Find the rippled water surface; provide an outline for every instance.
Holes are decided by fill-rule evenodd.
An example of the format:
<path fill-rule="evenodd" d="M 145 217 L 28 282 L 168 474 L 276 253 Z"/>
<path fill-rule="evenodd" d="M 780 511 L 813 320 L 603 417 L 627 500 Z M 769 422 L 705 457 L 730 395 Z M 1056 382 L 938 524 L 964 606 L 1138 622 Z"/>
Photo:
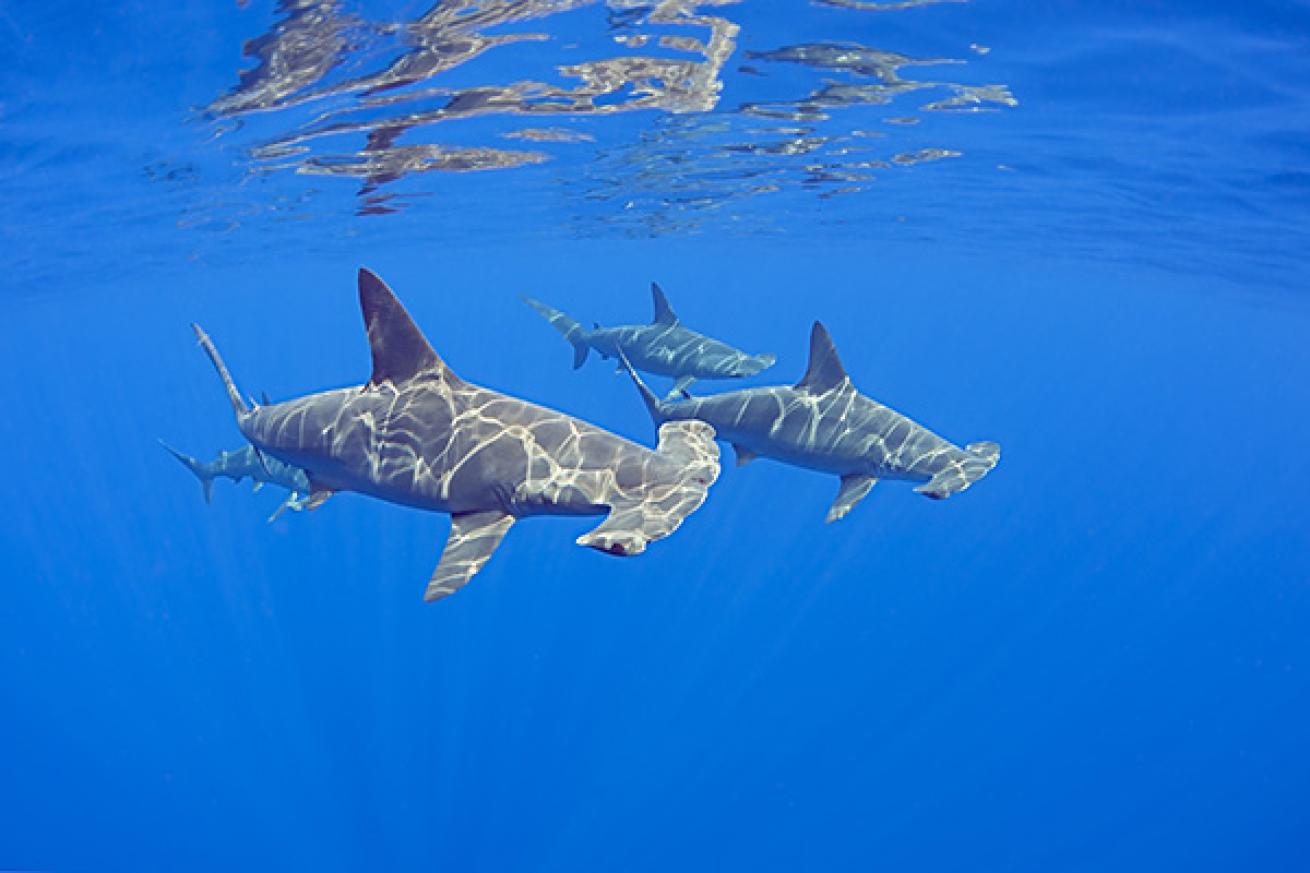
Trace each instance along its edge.
<path fill-rule="evenodd" d="M 1294 252 L 1306 236 L 1304 150 L 1305 13 L 1299 3 L 1167 10 L 1127 4 L 797 3 L 794 10 L 760 2 L 544 2 L 361 4 L 309 1 L 162 10 L 131 6 L 7 12 L 5 239 L 26 288 L 45 279 L 48 250 L 94 248 L 98 259 L 127 260 L 94 232 L 109 222 L 141 224 L 146 243 L 135 254 L 175 264 L 177 255 L 220 259 L 235 248 L 256 247 L 271 225 L 303 246 L 363 233 L 410 239 L 529 236 L 654 236 L 717 233 L 808 236 L 910 235 L 1104 258 L 1146 260 L 1175 269 L 1266 275 L 1294 285 Z M 393 223 L 346 220 L 404 214 Z"/>
<path fill-rule="evenodd" d="M 1003 2 L 999 0 L 382 0 L 225 0 L 209 3 L 0 3 L 0 364 L 9 377 L 0 429 L 0 580 L 0 870 L 1304 870 L 1310 867 L 1305 723 L 1310 714 L 1310 515 L 1300 494 L 1309 480 L 1310 8 L 1305 3 Z M 573 371 L 574 351 L 520 296 L 542 300 L 586 326 L 648 323 L 655 280 L 686 325 L 778 362 L 743 382 L 697 382 L 694 395 L 798 381 L 813 321 L 824 322 L 856 387 L 958 443 L 999 442 L 1001 463 L 967 492 L 936 502 L 884 481 L 842 521 L 824 525 L 838 479 L 764 459 L 736 468 L 731 447 L 705 505 L 643 555 L 619 560 L 573 545 L 598 518 L 524 520 L 467 588 L 434 605 L 421 598 L 447 532 L 447 517 L 347 494 L 306 512 L 278 511 L 287 491 L 217 481 L 211 501 L 157 440 L 206 458 L 243 447 L 225 398 L 187 325 L 202 322 L 249 396 L 283 399 L 366 380 L 370 360 L 354 294 L 359 266 L 385 277 L 459 376 L 578 416 L 651 447 L 657 438 L 636 391 L 595 355 Z"/>

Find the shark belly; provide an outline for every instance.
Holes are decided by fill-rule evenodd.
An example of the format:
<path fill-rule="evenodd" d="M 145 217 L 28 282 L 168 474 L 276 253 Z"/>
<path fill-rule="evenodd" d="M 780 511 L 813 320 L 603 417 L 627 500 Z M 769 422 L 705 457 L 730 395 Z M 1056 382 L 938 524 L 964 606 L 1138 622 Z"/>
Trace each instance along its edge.
<path fill-rule="evenodd" d="M 667 376 L 681 375 L 677 367 L 674 350 L 666 343 L 660 341 L 669 328 L 625 327 L 621 328 L 605 328 L 594 331 L 591 337 L 591 346 L 606 359 L 618 359 L 620 351 L 633 365 L 646 372 Z"/>
<path fill-rule="evenodd" d="M 700 379 L 726 378 L 733 375 L 732 365 L 746 356 L 721 342 L 681 327 L 653 326 L 639 329 L 622 349 L 636 368 L 656 374 L 673 377 L 691 376 Z"/>
<path fill-rule="evenodd" d="M 843 432 L 827 420 L 812 399 L 789 389 L 748 389 L 672 405 L 667 412 L 670 418 L 704 420 L 713 426 L 718 438 L 750 453 L 822 472 L 844 473 L 858 468 L 860 460 L 850 439 L 842 439 Z"/>
<path fill-rule="evenodd" d="M 602 489 L 599 476 L 577 468 L 568 451 L 558 452 L 544 446 L 526 430 L 513 429 L 480 440 L 444 483 L 444 497 L 452 513 L 496 509 L 516 517 L 547 515 L 587 515 L 604 514 L 608 509 L 599 498 Z"/>
<path fill-rule="evenodd" d="M 593 334 L 593 347 L 606 358 L 617 358 L 620 351 L 640 370 L 657 375 L 672 377 L 691 376 L 700 378 L 715 375 L 708 360 L 704 360 L 697 339 L 706 339 L 683 328 L 665 325 L 602 329 Z"/>
<path fill-rule="evenodd" d="M 672 355 L 661 349 L 651 349 L 634 346 L 630 351 L 625 347 L 624 352 L 629 358 L 633 365 L 646 372 L 661 376 L 674 377 L 685 375 L 700 375 L 691 367 L 680 365 Z"/>
<path fill-rule="evenodd" d="M 842 475 L 854 472 L 869 472 L 865 469 L 870 466 L 865 459 L 856 453 L 843 440 L 828 438 L 808 439 L 802 442 L 794 439 L 792 434 L 742 431 L 737 433 L 728 432 L 721 434 L 735 445 L 750 450 L 753 454 L 770 458 L 815 471 Z"/>
<path fill-rule="evenodd" d="M 625 463 L 630 457 L 653 453 L 577 418 L 487 389 L 477 388 L 459 399 L 459 407 L 442 461 L 443 474 L 421 484 L 428 499 L 441 502 L 443 510 L 458 513 L 495 509 L 516 517 L 540 515 L 595 515 L 608 513 L 616 485 L 625 479 Z"/>
<path fill-rule="evenodd" d="M 816 471 L 840 475 L 861 474 L 879 478 L 927 481 L 957 448 L 906 417 L 850 389 L 815 395 L 789 388 L 751 389 L 673 406 L 669 413 L 675 418 L 699 418 L 712 424 L 720 438 L 758 455 Z"/>

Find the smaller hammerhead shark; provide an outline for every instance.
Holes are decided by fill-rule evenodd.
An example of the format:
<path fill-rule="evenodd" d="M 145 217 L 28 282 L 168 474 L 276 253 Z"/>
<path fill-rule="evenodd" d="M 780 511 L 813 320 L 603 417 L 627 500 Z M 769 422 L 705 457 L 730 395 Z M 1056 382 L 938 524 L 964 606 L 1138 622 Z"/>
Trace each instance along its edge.
<path fill-rule="evenodd" d="M 161 445 L 200 480 L 206 503 L 212 500 L 213 480 L 224 477 L 238 483 L 244 478 L 251 478 L 255 492 L 267 483 L 289 489 L 289 494 L 267 520 L 272 523 L 286 510 L 299 512 L 308 505 L 310 490 L 309 480 L 304 470 L 259 453 L 250 445 L 234 451 L 221 451 L 215 460 L 206 462 L 184 453 L 160 440 Z"/>
<path fill-rule="evenodd" d="M 812 328 L 808 370 L 797 384 L 743 389 L 710 396 L 660 401 L 645 385 L 631 366 L 626 367 L 656 424 L 693 419 L 711 423 L 718 437 L 733 444 L 739 466 L 761 455 L 795 465 L 840 476 L 842 484 L 825 520 L 832 522 L 845 517 L 880 479 L 899 479 L 922 483 L 914 490 L 932 499 L 944 499 L 965 489 L 988 473 L 999 460 L 1000 446 L 993 442 L 976 442 L 960 448 L 903 415 L 858 392 L 847 374 L 826 328 L 817 321 Z"/>
<path fill-rule="evenodd" d="M 659 285 L 651 283 L 655 316 L 650 324 L 602 328 L 598 323 L 590 332 L 564 313 L 529 297 L 521 298 L 556 328 L 574 347 L 574 370 L 582 366 L 592 348 L 605 359 L 625 357 L 638 369 L 654 374 L 673 377 L 676 381 L 668 397 L 677 396 L 688 390 L 696 379 L 722 379 L 752 376 L 772 365 L 777 357 L 770 353 L 751 355 L 682 325 Z"/>

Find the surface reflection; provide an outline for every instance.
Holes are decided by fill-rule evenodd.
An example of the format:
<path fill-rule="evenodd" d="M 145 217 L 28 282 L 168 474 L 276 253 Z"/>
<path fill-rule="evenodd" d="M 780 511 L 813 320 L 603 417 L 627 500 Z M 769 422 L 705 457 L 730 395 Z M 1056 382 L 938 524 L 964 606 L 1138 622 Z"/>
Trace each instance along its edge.
<path fill-rule="evenodd" d="M 844 109 L 887 106 L 915 94 L 919 112 L 977 112 L 1013 107 L 1018 103 L 1004 84 L 979 85 L 906 75 L 911 67 L 948 71 L 968 62 L 955 58 L 921 58 L 848 42 L 812 42 L 741 53 L 744 63 L 733 72 L 733 100 L 725 101 L 725 66 L 737 52 L 742 29 L 728 14 L 745 0 L 443 0 L 411 22 L 370 21 L 346 10 L 340 0 L 281 0 L 278 19 L 267 33 L 246 43 L 244 55 L 255 61 L 232 90 L 205 107 L 221 134 L 242 135 L 243 120 L 262 112 L 271 118 L 272 132 L 242 143 L 252 173 L 290 172 L 358 179 L 361 214 L 390 214 L 410 201 L 380 190 L 401 180 L 426 174 L 521 168 L 569 155 L 582 166 L 565 180 L 591 202 L 622 198 L 626 210 L 697 210 L 789 188 L 855 193 L 879 171 L 963 153 L 946 145 L 872 151 L 885 132 L 859 128 L 839 117 Z M 795 96 L 751 98 L 752 82 L 764 84 L 783 66 L 807 68 L 820 78 Z M 652 111 L 635 142 L 629 133 L 608 139 L 600 117 Z M 815 0 L 853 12 L 891 11 L 952 0 L 883 3 Z M 917 113 L 904 107 L 882 121 L 892 129 L 917 124 Z M 555 122 L 522 126 L 523 117 Z"/>

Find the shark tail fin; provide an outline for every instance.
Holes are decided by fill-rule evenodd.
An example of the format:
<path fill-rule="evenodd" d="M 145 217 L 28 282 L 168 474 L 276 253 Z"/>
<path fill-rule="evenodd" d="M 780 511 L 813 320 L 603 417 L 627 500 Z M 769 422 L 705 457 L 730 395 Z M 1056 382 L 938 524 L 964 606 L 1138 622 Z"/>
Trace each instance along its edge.
<path fill-rule="evenodd" d="M 210 338 L 198 324 L 193 323 L 192 327 L 197 337 L 199 343 L 209 358 L 223 383 L 234 412 L 238 416 L 247 413 L 249 409 L 236 386 L 218 351 Z"/>
<path fill-rule="evenodd" d="M 577 322 L 564 313 L 530 297 L 524 296 L 520 298 L 550 323 L 574 347 L 574 369 L 580 368 L 587 358 L 589 349 L 586 330 Z"/>
<path fill-rule="evenodd" d="M 985 441 L 972 443 L 965 447 L 962 457 L 915 490 L 932 499 L 944 499 L 969 487 L 992 470 L 1000 459 L 1000 447 L 996 442 Z"/>
<path fill-rule="evenodd" d="M 618 353 L 621 367 L 627 372 L 641 396 L 654 423 L 658 426 L 667 420 L 664 414 L 663 404 L 644 382 L 632 366 L 625 353 L 620 349 Z"/>
<path fill-rule="evenodd" d="M 173 456 L 199 479 L 206 503 L 211 503 L 213 483 L 215 475 L 205 463 L 176 449 L 161 440 L 160 445 Z"/>

